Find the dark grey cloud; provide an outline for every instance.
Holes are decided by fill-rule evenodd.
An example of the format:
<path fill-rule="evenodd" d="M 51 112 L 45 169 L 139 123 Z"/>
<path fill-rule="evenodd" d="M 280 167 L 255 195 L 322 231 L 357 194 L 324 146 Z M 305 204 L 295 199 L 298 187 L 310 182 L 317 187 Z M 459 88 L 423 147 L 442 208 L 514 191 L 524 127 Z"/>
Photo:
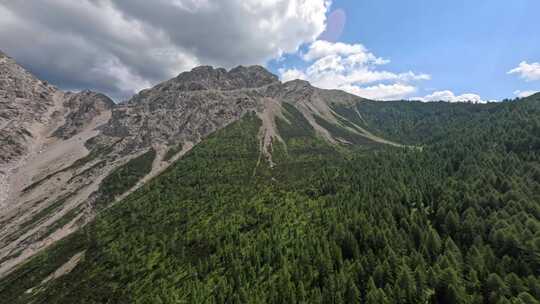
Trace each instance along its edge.
<path fill-rule="evenodd" d="M 0 48 L 38 76 L 65 89 L 79 89 L 88 88 L 104 92 L 118 99 L 126 97 L 141 89 L 168 78 L 199 64 L 207 64 L 230 67 L 240 64 L 261 64 L 284 53 L 293 52 L 303 43 L 312 41 L 325 29 L 325 15 L 330 3 L 326 0 L 176 0 L 82 0 L 78 1 L 62 0 L 39 0 L 17 1 L 0 0 Z"/>

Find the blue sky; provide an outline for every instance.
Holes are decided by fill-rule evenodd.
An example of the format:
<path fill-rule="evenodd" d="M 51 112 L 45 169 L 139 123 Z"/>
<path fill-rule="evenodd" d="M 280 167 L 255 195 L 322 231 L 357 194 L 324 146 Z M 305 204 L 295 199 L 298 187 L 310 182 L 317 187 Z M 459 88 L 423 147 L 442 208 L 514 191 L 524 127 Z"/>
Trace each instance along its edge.
<path fill-rule="evenodd" d="M 148 1 L 100 0 L 29 0 L 25 1 L 0 1 L 0 49 L 37 76 L 65 90 L 89 89 L 105 93 L 118 101 L 127 99 L 138 92 L 200 65 L 209 65 L 230 68 L 240 65 L 264 64 L 284 80 L 303 78 L 320 87 L 341 89 L 371 99 L 409 99 L 483 102 L 529 94 L 540 89 L 540 0 L 405 0 L 170 0 Z"/>
<path fill-rule="evenodd" d="M 415 0 L 402 1 L 388 0 L 335 0 L 329 12 L 342 9 L 346 16 L 346 21 L 342 34 L 337 37 L 337 41 L 349 44 L 361 44 L 378 57 L 390 60 L 382 69 L 397 73 L 411 71 L 430 75 L 432 79 L 415 82 L 416 92 L 409 96 L 424 96 L 437 91 L 449 90 L 458 95 L 468 93 L 478 94 L 485 100 L 497 100 L 516 97 L 515 91 L 540 91 L 540 80 L 521 78 L 519 73 L 507 74 L 525 60 L 529 64 L 540 62 L 540 0 L 522 0 L 504 1 L 500 0 L 450 1 Z M 292 68 L 305 69 L 309 64 L 293 54 L 285 56 L 281 61 L 271 61 L 268 66 L 277 73 L 284 68 Z M 305 52 L 308 46 L 304 45 L 301 52 Z"/>

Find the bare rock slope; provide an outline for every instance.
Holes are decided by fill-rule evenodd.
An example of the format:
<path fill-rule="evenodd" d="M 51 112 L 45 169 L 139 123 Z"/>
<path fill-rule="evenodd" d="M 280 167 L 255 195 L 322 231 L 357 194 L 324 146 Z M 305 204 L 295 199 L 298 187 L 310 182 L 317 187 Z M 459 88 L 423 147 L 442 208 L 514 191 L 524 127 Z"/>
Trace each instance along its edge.
<path fill-rule="evenodd" d="M 261 118 L 262 126 L 260 132 L 261 153 L 272 167 L 271 144 L 282 140 L 275 124 L 276 118 L 284 119 L 285 104 L 290 105 L 305 117 L 320 137 L 334 144 L 351 144 L 350 139 L 341 137 L 327 126 L 336 126 L 351 134 L 379 144 L 395 144 L 377 137 L 334 112 L 331 105 L 337 103 L 354 105 L 364 99 L 343 92 L 317 89 L 304 81 L 280 82 L 277 77 L 260 66 L 240 67 L 228 70 L 206 66 L 199 67 L 141 92 L 125 103 L 115 104 L 103 94 L 86 91 L 75 93 L 65 93 L 37 79 L 4 54 L 0 55 L 0 211 L 0 278 L 28 258 L 92 220 L 96 213 L 131 192 L 162 171 L 211 133 L 239 119 L 247 113 L 254 112 Z M 132 181 L 123 183 L 123 188 L 110 188 L 108 184 L 112 177 L 121 175 L 121 170 L 142 159 L 148 160 L 148 154 L 152 157 L 149 169 Z"/>
<path fill-rule="evenodd" d="M 2 144 L 0 147 L 0 164 L 6 166 L 20 160 L 30 152 L 33 143 L 39 139 L 39 132 L 41 128 L 49 123 L 51 117 L 56 109 L 58 92 L 56 88 L 36 78 L 14 62 L 14 60 L 0 52 L 0 130 L 2 130 L 0 140 Z"/>

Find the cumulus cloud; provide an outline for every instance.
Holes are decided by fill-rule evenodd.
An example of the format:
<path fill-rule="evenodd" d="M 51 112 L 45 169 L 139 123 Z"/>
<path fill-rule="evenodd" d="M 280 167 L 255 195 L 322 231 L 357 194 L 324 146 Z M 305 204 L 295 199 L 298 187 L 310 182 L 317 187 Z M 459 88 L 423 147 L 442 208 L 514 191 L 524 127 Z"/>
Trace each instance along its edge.
<path fill-rule="evenodd" d="M 361 44 L 348 44 L 340 42 L 331 42 L 323 40 L 317 40 L 310 45 L 308 51 L 302 56 L 305 61 L 310 61 L 327 57 L 328 56 L 346 56 L 350 63 L 360 64 L 371 63 L 382 65 L 383 64 L 389 63 L 389 61 L 378 57 L 371 53 Z"/>
<path fill-rule="evenodd" d="M 292 68 L 279 70 L 282 80 L 286 81 L 296 79 L 308 80 L 316 86 L 329 89 L 340 89 L 367 98 L 380 100 L 401 99 L 415 92 L 417 87 L 410 83 L 431 79 L 430 75 L 424 74 L 418 74 L 411 71 L 399 73 L 381 70 L 380 66 L 388 64 L 389 60 L 376 56 L 361 44 L 350 44 L 339 42 L 332 42 L 321 40 L 317 40 L 308 47 L 306 52 L 300 55 L 301 59 L 308 64 L 304 69 Z"/>
<path fill-rule="evenodd" d="M 404 96 L 408 96 L 413 93 L 416 92 L 417 88 L 411 85 L 398 83 L 393 84 L 376 84 L 378 85 L 364 87 L 351 85 L 342 87 L 342 89 L 350 93 L 370 99 L 377 100 L 395 100 L 404 98 Z"/>
<path fill-rule="evenodd" d="M 519 76 L 527 81 L 533 81 L 540 80 L 540 63 L 533 63 L 529 64 L 528 62 L 524 61 L 519 64 L 519 66 L 509 71 L 508 74 L 518 74 Z"/>
<path fill-rule="evenodd" d="M 520 98 L 525 98 L 530 96 L 539 92 L 540 91 L 526 90 L 527 91 L 516 90 L 515 92 L 514 90 L 514 95 L 515 95 Z"/>
<path fill-rule="evenodd" d="M 115 0 L 85 0 L 77 1 L 55 0 L 35 1 L 1 1 L 0 6 L 0 37 L 1 49 L 40 77 L 67 89 L 89 88 L 106 92 L 117 98 L 126 97 L 139 90 L 200 64 L 207 64 L 230 67 L 240 64 L 262 64 L 285 53 L 295 52 L 301 44 L 313 42 L 325 29 L 326 14 L 330 5 L 329 0 L 232 0 L 228 1 L 208 0 L 158 0 L 154 1 L 138 0 L 127 1 Z"/>
<path fill-rule="evenodd" d="M 302 71 L 298 69 L 294 68 L 292 69 L 280 69 L 279 71 L 281 75 L 281 80 L 285 82 L 298 79 L 305 80 L 307 79 L 307 75 Z"/>
<path fill-rule="evenodd" d="M 413 100 L 417 100 L 425 102 L 436 102 L 440 101 L 451 102 L 457 102 L 480 103 L 486 103 L 487 101 L 482 99 L 479 95 L 471 93 L 462 94 L 456 96 L 452 91 L 448 90 L 442 91 L 436 91 L 431 94 L 423 97 L 414 97 L 409 99 Z"/>

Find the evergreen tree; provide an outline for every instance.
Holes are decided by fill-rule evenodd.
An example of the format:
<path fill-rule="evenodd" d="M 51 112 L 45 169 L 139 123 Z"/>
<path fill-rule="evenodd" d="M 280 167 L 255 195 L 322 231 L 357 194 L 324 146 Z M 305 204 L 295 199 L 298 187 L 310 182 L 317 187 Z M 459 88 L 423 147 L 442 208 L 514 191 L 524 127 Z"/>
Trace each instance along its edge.
<path fill-rule="evenodd" d="M 360 303 L 360 293 L 358 289 L 353 280 L 349 278 L 347 282 L 347 287 L 344 299 L 345 299 L 345 303 Z"/>

